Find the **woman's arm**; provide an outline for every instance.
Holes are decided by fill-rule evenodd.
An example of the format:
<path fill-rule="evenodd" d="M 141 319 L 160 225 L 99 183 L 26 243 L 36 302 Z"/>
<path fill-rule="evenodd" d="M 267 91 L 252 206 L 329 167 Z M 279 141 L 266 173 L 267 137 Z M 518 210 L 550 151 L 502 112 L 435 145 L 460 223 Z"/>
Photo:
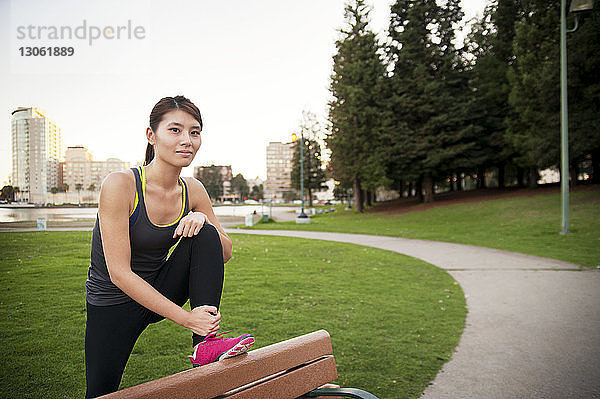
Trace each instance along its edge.
<path fill-rule="evenodd" d="M 224 262 L 226 262 L 232 258 L 232 242 L 229 236 L 227 235 L 215 216 L 209 196 L 205 188 L 201 182 L 194 178 L 185 178 L 190 194 L 190 209 L 194 212 L 200 212 L 205 215 L 207 220 L 216 228 L 219 233 L 223 249 L 223 254 Z M 182 234 L 183 229 L 180 231 L 178 227 L 176 233 Z"/>
<path fill-rule="evenodd" d="M 101 188 L 98 211 L 102 241 L 108 271 L 112 282 L 134 300 L 150 310 L 163 316 L 201 335 L 205 335 L 218 329 L 219 317 L 211 315 L 209 311 L 216 313 L 216 308 L 212 309 L 207 308 L 205 312 L 189 312 L 171 301 L 131 270 L 130 263 L 131 259 L 129 229 L 129 197 L 123 193 L 133 193 L 135 189 L 135 184 L 126 172 L 116 172 L 110 174 L 104 181 Z"/>

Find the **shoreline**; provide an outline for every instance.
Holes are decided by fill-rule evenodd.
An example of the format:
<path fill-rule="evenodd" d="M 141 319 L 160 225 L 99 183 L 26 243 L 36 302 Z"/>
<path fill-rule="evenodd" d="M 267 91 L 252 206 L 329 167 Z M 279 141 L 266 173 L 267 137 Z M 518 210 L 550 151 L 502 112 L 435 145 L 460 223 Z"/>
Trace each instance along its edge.
<path fill-rule="evenodd" d="M 7 204 L 0 204 L 0 208 L 13 209 L 70 209 L 93 208 L 98 208 L 98 204 L 87 204 L 75 205 L 71 204 L 67 205 L 61 205 L 41 206 L 33 204 L 21 204 L 17 205 Z M 239 203 L 235 204 L 212 204 L 212 207 L 219 207 L 242 206 L 260 206 L 261 204 L 248 204 Z M 301 207 L 300 204 L 278 203 L 272 205 L 274 207 Z M 265 203 L 261 205 L 266 207 L 271 205 L 269 203 Z M 325 206 L 322 204 L 316 204 L 312 207 Z"/>
<path fill-rule="evenodd" d="M 46 230 L 74 228 L 75 229 L 91 229 L 94 227 L 96 219 L 78 219 L 62 221 L 56 221 L 48 220 L 46 223 Z M 5 232 L 22 230 L 24 229 L 37 231 L 37 221 L 30 221 L 0 222 L 0 232 Z M 244 223 L 244 217 L 240 216 L 217 216 L 218 221 L 223 227 L 227 227 L 242 224 Z"/>
<path fill-rule="evenodd" d="M 79 205 L 63 205 L 41 206 L 37 206 L 33 204 L 21 204 L 17 205 L 7 204 L 0 204 L 0 208 L 11 209 L 53 209 L 57 208 L 62 209 L 66 209 L 73 208 L 71 209 L 90 208 L 97 208 L 98 206 L 97 204 L 93 205 L 87 205 L 89 204 L 83 205 L 77 206 Z"/>

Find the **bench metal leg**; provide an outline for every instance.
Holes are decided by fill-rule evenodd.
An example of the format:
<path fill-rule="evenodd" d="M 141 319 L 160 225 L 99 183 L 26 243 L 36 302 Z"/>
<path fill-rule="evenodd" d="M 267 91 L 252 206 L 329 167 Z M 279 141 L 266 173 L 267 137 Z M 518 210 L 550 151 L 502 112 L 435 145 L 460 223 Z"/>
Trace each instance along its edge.
<path fill-rule="evenodd" d="M 318 388 L 307 393 L 302 397 L 308 397 L 312 398 L 322 396 L 338 396 L 351 398 L 364 399 L 378 399 L 375 395 L 363 390 L 352 388 Z"/>

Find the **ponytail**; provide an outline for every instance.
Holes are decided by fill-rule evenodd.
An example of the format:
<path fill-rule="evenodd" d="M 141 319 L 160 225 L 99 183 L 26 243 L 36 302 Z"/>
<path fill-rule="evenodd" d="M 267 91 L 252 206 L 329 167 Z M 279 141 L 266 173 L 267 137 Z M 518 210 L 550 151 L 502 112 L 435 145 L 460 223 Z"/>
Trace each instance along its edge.
<path fill-rule="evenodd" d="M 153 159 L 154 157 L 154 148 L 152 144 L 148 143 L 147 146 L 145 158 L 144 166 L 148 165 Z"/>

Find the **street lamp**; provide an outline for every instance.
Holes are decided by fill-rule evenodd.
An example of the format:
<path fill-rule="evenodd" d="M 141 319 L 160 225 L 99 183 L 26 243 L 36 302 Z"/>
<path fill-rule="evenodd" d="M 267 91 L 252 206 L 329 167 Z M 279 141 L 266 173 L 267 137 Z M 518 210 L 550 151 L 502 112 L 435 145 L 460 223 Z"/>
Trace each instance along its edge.
<path fill-rule="evenodd" d="M 303 133 L 301 130 L 300 153 L 300 173 L 301 195 L 301 213 L 296 218 L 296 223 L 305 224 L 310 224 L 310 219 L 304 212 L 304 187 L 303 158 L 303 154 L 304 140 Z M 292 140 L 293 142 L 297 141 L 297 136 L 294 132 L 292 135 Z"/>
<path fill-rule="evenodd" d="M 572 0 L 569 12 L 574 13 L 575 13 L 576 20 L 578 17 L 578 13 L 586 11 L 591 11 L 593 8 L 594 4 L 594 0 Z"/>
<path fill-rule="evenodd" d="M 561 27 L 560 31 L 561 61 L 561 187 L 562 209 L 561 234 L 569 234 L 569 168 L 568 145 L 568 113 L 567 90 L 567 57 L 566 36 L 567 32 L 575 32 L 578 28 L 579 14 L 593 9 L 593 0 L 572 0 L 569 11 L 575 14 L 575 25 L 573 29 L 567 30 L 566 21 L 566 0 L 561 0 Z"/>

